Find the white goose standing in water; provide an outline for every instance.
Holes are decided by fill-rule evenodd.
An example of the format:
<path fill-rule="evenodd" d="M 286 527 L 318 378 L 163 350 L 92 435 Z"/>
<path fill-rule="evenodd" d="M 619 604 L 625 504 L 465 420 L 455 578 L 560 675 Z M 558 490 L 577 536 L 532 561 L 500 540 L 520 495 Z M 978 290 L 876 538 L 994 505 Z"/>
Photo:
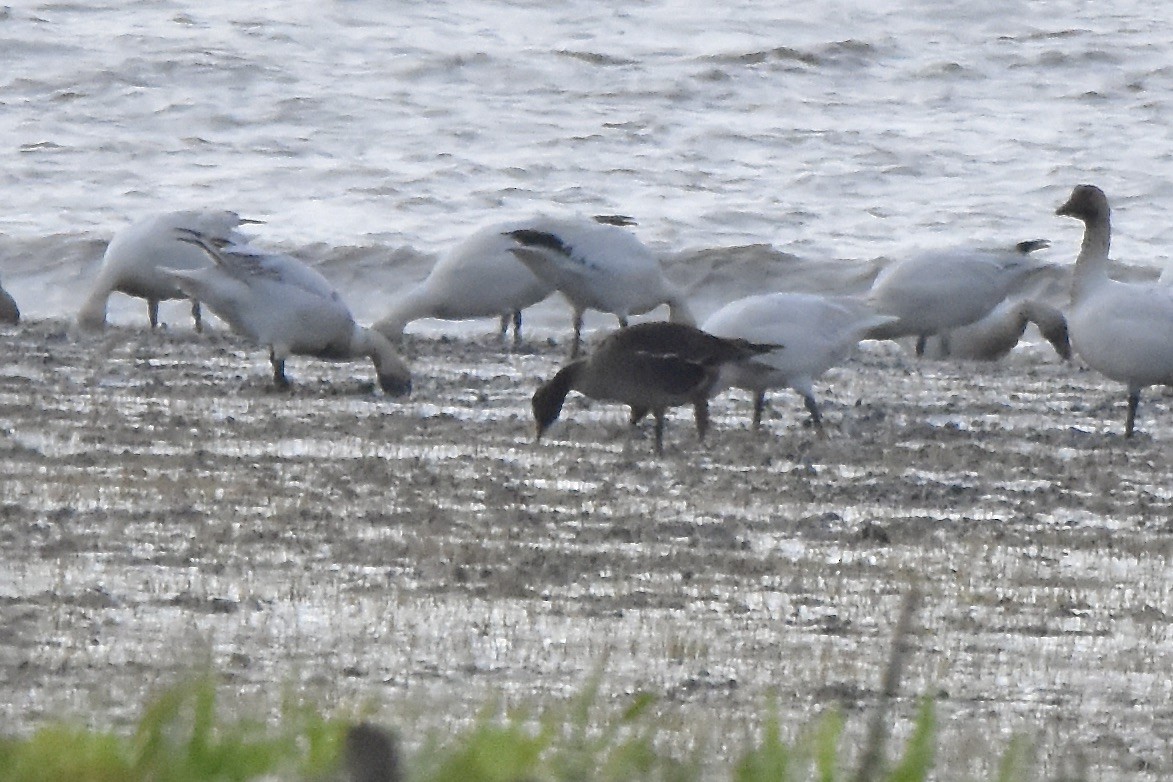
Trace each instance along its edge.
<path fill-rule="evenodd" d="M 864 301 L 854 297 L 788 292 L 778 292 L 751 296 L 733 301 L 711 315 L 703 324 L 703 330 L 718 337 L 743 339 L 750 343 L 785 347 L 730 364 L 722 372 L 723 385 L 747 389 L 754 393 L 753 427 L 758 429 L 765 404 L 766 391 L 771 388 L 790 387 L 802 397 L 816 432 L 823 434 L 822 418 L 812 384 L 829 369 L 845 360 L 869 331 L 893 322 L 894 316 L 876 314 Z"/>
<path fill-rule="evenodd" d="M 159 301 L 188 297 L 165 269 L 193 270 L 208 267 L 210 262 L 205 252 L 180 239 L 178 232 L 186 230 L 196 232 L 217 242 L 245 242 L 247 238 L 236 230 L 240 225 L 259 222 L 242 218 L 236 212 L 215 210 L 186 210 L 157 214 L 138 221 L 118 232 L 107 246 L 97 277 L 77 316 L 78 325 L 87 329 L 99 329 L 105 326 L 108 298 L 114 291 L 146 300 L 151 328 L 157 327 Z M 199 301 L 193 300 L 191 310 L 197 332 L 203 330 Z"/>
<path fill-rule="evenodd" d="M 305 355 L 328 360 L 349 360 L 361 357 L 372 358 L 380 387 L 390 395 L 404 395 L 411 391 L 410 371 L 383 334 L 358 325 L 338 293 L 321 274 L 291 256 L 264 252 L 247 245 L 225 243 L 212 236 L 182 229 L 176 233 L 178 239 L 196 246 L 215 262 L 204 269 L 168 271 L 173 281 L 185 294 L 203 302 L 238 333 L 269 349 L 274 381 L 280 389 L 290 386 L 285 374 L 285 361 L 292 355 Z"/>
<path fill-rule="evenodd" d="M 627 326 L 629 317 L 649 312 L 662 304 L 668 304 L 670 322 L 694 326 L 695 321 L 682 292 L 666 278 L 658 258 L 624 225 L 631 223 L 620 220 L 604 223 L 582 218 L 550 218 L 540 226 L 506 232 L 517 243 L 512 252 L 539 277 L 564 294 L 574 309 L 574 335 L 571 356 L 577 356 L 580 346 L 584 311 L 591 309 L 616 315 L 622 328 Z"/>
<path fill-rule="evenodd" d="M 1056 214 L 1082 220 L 1085 229 L 1073 276 L 1071 305 L 1068 316 L 1071 341 L 1076 352 L 1089 366 L 1108 377 L 1126 384 L 1128 397 L 1125 437 L 1133 436 L 1141 390 L 1149 385 L 1173 384 L 1173 287 L 1159 283 L 1125 283 L 1108 277 L 1111 226 L 1109 202 L 1103 191 L 1092 185 L 1075 186 L 1068 201 L 1058 208 Z"/>
<path fill-rule="evenodd" d="M 1032 258 L 1030 254 L 1049 245 L 1044 239 L 1020 242 L 1013 247 L 998 249 L 957 248 L 923 253 L 900 261 L 885 269 L 876 279 L 868 296 L 876 311 L 895 316 L 897 320 L 873 330 L 867 337 L 874 339 L 893 339 L 910 336 L 917 336 L 917 355 L 922 355 L 927 337 L 979 321 L 1035 274 L 1055 266 Z"/>

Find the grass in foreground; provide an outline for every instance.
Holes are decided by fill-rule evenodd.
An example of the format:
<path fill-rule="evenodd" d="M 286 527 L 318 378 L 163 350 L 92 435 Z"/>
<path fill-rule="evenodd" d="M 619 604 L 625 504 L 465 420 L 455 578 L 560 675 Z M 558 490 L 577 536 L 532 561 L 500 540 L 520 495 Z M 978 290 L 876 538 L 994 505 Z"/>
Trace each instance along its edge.
<path fill-rule="evenodd" d="M 441 739 L 433 736 L 401 764 L 387 733 L 369 726 L 356 727 L 300 707 L 288 707 L 276 727 L 252 720 L 229 720 L 217 709 L 215 677 L 206 674 L 168 690 L 145 709 L 133 736 L 57 725 L 41 727 L 27 739 L 0 739 L 0 780 L 18 782 L 191 782 L 210 780 L 329 780 L 437 782 L 597 782 L 647 780 L 682 782 L 716 777 L 734 782 L 780 782 L 787 780 L 912 782 L 928 779 L 934 756 L 935 726 L 932 702 L 923 702 L 910 737 L 895 761 L 847 772 L 847 760 L 862 755 L 842 742 L 843 719 L 836 711 L 825 714 L 800 740 L 787 743 L 777 717 L 769 716 L 759 736 L 737 757 L 725 763 L 711 763 L 700 752 L 684 758 L 663 750 L 652 696 L 639 695 L 625 709 L 609 715 L 593 714 L 597 694 L 593 685 L 571 703 L 549 708 L 538 716 L 482 717 L 464 733 Z M 1025 746 L 1015 741 L 1005 752 L 995 779 L 1007 782 L 1023 777 Z"/>
<path fill-rule="evenodd" d="M 378 727 L 327 718 L 306 707 L 287 704 L 277 727 L 253 720 L 232 720 L 217 711 L 215 677 L 208 673 L 171 688 L 147 707 L 133 736 L 57 725 L 42 727 L 26 739 L 0 739 L 0 782 L 232 782 L 261 779 L 318 782 L 686 782 L 722 778 L 735 782 L 921 782 L 928 779 L 935 759 L 936 725 L 932 701 L 923 700 L 908 740 L 896 760 L 888 761 L 887 743 L 893 718 L 890 709 L 911 651 L 908 642 L 920 593 L 913 588 L 904 601 L 882 683 L 881 696 L 860 748 L 843 746 L 843 718 L 835 710 L 821 717 L 801 739 L 787 743 L 776 713 L 770 714 L 758 736 L 747 742 L 739 757 L 710 761 L 700 740 L 693 755 L 682 757 L 664 749 L 652 695 L 637 695 L 627 707 L 613 714 L 593 715 L 602 674 L 596 675 L 579 697 L 564 705 L 550 706 L 536 716 L 521 714 L 501 718 L 487 712 L 462 734 L 428 740 L 403 764 L 393 736 Z M 992 778 L 1004 782 L 1026 778 L 1027 747 L 1014 740 L 1003 753 Z"/>

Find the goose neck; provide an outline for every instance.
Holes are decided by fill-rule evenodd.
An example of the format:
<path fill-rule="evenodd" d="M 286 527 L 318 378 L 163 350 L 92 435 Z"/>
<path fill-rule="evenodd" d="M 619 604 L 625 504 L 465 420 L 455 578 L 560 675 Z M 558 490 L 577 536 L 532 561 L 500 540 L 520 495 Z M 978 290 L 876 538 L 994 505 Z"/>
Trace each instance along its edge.
<path fill-rule="evenodd" d="M 1080 251 L 1077 258 L 1074 272 L 1072 298 L 1073 302 L 1080 300 L 1092 286 L 1107 277 L 1110 242 L 1110 224 L 1107 218 L 1092 218 L 1086 224 Z"/>

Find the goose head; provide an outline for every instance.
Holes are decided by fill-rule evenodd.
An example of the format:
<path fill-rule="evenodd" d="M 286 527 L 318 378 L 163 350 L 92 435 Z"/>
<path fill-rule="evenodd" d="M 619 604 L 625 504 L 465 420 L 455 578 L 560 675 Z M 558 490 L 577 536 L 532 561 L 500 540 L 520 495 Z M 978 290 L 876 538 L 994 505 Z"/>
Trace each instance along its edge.
<path fill-rule="evenodd" d="M 1107 220 L 1110 216 L 1110 209 L 1107 197 L 1101 189 L 1093 185 L 1083 184 L 1075 187 L 1066 203 L 1057 208 L 1056 215 L 1073 217 L 1087 223 Z"/>
<path fill-rule="evenodd" d="M 1066 318 L 1062 312 L 1056 308 L 1036 300 L 1025 300 L 1019 306 L 1019 311 L 1022 318 L 1024 328 L 1027 321 L 1032 322 L 1036 325 L 1042 335 L 1052 346 L 1060 357 L 1065 360 L 1071 360 L 1071 350 L 1069 332 Z"/>
<path fill-rule="evenodd" d="M 380 388 L 387 394 L 393 396 L 408 396 L 412 390 L 412 384 L 410 368 L 397 353 L 391 343 L 384 335 L 373 329 L 360 328 L 356 329 L 356 344 L 352 352 L 359 354 L 366 354 L 372 359 Z"/>
<path fill-rule="evenodd" d="M 79 311 L 76 319 L 78 326 L 87 331 L 94 331 L 104 329 L 107 323 L 107 302 L 108 292 L 103 289 L 99 288 L 85 301 Z"/>
<path fill-rule="evenodd" d="M 553 378 L 538 388 L 532 397 L 531 404 L 536 426 L 536 440 L 540 440 L 544 432 L 558 419 L 566 397 L 586 363 L 586 359 L 580 359 L 567 365 L 558 371 Z"/>

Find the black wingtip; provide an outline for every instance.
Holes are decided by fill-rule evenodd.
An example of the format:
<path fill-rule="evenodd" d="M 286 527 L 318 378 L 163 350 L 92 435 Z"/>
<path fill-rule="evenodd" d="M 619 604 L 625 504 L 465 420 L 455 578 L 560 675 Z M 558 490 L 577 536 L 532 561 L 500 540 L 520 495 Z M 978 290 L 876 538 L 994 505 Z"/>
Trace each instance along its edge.
<path fill-rule="evenodd" d="M 1046 248 L 1050 246 L 1049 240 L 1043 239 L 1036 239 L 1019 242 L 1015 246 L 1017 251 L 1023 254 L 1028 254 L 1032 252 Z"/>
<path fill-rule="evenodd" d="M 736 340 L 737 344 L 749 353 L 756 355 L 772 352 L 777 350 L 784 349 L 785 346 L 781 344 L 776 344 L 756 343 L 745 340 Z"/>
<path fill-rule="evenodd" d="M 506 234 L 525 246 L 549 249 L 569 255 L 570 250 L 558 236 L 548 232 L 531 229 L 516 229 Z"/>
<path fill-rule="evenodd" d="M 633 217 L 626 215 L 614 214 L 610 215 L 604 214 L 593 216 L 593 220 L 598 223 L 606 225 L 610 225 L 622 227 L 628 227 L 637 225 L 637 221 Z"/>

